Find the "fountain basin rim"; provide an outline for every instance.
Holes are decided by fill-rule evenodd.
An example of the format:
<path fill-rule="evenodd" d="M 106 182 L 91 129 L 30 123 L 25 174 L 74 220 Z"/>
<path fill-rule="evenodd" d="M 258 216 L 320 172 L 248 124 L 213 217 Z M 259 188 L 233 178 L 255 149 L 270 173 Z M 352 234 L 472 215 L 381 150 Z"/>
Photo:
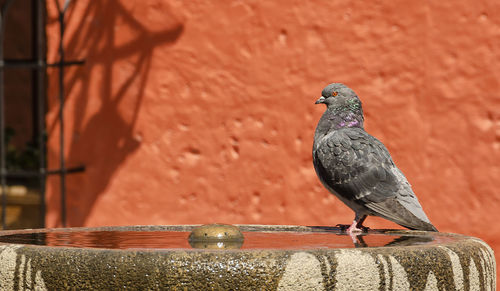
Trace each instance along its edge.
<path fill-rule="evenodd" d="M 139 290 L 154 289 L 205 290 L 215 286 L 225 289 L 275 290 L 280 286 L 293 290 L 304 290 L 304 281 L 317 289 L 324 288 L 335 273 L 335 287 L 352 287 L 352 278 L 361 278 L 364 284 L 371 283 L 380 287 L 377 282 L 394 282 L 422 290 L 439 282 L 443 288 L 453 290 L 457 285 L 456 276 L 461 274 L 462 286 L 480 281 L 482 286 L 493 290 L 496 285 L 495 260 L 492 249 L 480 239 L 457 234 L 430 233 L 435 236 L 449 238 L 445 244 L 403 245 L 385 247 L 341 248 L 301 250 L 289 249 L 239 249 L 227 250 L 177 249 L 143 250 L 68 247 L 1 243 L 0 250 L 1 283 L 13 286 L 32 286 L 41 290 L 73 289 L 77 290 L 93 288 L 101 290 L 130 288 Z M 0 236 L 23 233 L 64 231 L 154 231 L 165 230 L 187 232 L 198 225 L 137 226 L 65 228 L 1 231 Z M 251 238 L 250 232 L 323 232 L 337 228 L 278 225 L 237 225 Z M 427 232 L 403 230 L 377 230 L 378 233 L 396 234 L 397 237 L 410 235 L 410 241 L 423 241 L 419 236 L 426 238 Z M 365 276 L 359 276 L 359 267 L 366 268 Z M 320 234 L 321 240 L 333 236 Z M 409 241 L 398 239 L 398 243 Z"/>

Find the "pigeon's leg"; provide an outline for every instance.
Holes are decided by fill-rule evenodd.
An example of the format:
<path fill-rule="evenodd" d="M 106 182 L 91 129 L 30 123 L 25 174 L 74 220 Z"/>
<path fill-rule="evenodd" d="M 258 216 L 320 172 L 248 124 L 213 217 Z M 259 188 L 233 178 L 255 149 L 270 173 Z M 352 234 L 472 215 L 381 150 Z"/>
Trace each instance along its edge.
<path fill-rule="evenodd" d="M 365 232 L 367 228 L 363 226 L 362 225 L 367 216 L 366 215 L 360 216 L 357 212 L 353 221 L 353 222 L 349 228 L 346 231 L 350 236 L 352 240 L 354 245 L 357 246 L 358 237 L 364 230 Z"/>
<path fill-rule="evenodd" d="M 360 216 L 358 213 L 356 213 L 355 218 L 353 221 L 353 222 L 350 227 L 345 231 L 350 234 L 355 233 L 359 233 L 364 231 L 362 230 L 367 230 L 367 228 L 362 225 L 367 216 L 367 215 Z"/>

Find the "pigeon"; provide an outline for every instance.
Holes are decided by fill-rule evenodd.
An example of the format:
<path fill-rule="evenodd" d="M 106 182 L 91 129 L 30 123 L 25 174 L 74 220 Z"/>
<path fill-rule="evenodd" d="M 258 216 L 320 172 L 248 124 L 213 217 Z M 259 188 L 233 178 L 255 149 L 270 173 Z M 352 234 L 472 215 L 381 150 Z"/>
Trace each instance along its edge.
<path fill-rule="evenodd" d="M 315 131 L 313 147 L 313 164 L 318 177 L 324 186 L 356 213 L 353 223 L 346 229 L 349 234 L 360 232 L 367 228 L 362 225 L 368 215 L 379 216 L 412 230 L 437 231 L 426 215 L 404 174 L 397 168 L 384 144 L 364 130 L 363 123 L 364 119 L 361 101 L 353 90 L 341 83 L 332 83 L 324 88 L 321 97 L 314 103 L 326 105 L 326 110 L 320 119 Z"/>

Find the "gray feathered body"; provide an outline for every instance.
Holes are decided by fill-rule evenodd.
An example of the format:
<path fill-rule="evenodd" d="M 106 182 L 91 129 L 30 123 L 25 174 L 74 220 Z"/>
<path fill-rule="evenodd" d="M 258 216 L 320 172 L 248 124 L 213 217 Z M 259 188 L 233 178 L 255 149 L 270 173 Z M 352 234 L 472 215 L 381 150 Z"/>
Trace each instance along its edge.
<path fill-rule="evenodd" d="M 395 165 L 386 147 L 378 140 L 366 132 L 363 127 L 363 115 L 359 99 L 354 94 L 356 98 L 337 106 L 334 101 L 327 105 L 327 109 L 321 118 L 315 132 L 313 150 L 313 161 L 316 172 L 323 185 L 354 211 L 357 216 L 372 215 L 379 216 L 411 229 L 434 231 L 438 230 L 430 222 L 423 210 L 409 183 L 403 174 Z"/>

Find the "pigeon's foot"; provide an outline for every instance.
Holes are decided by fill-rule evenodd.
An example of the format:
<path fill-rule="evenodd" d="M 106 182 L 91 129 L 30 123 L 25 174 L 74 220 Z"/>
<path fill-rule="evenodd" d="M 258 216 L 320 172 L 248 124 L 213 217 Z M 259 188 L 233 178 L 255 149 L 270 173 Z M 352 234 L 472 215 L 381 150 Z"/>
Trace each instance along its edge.
<path fill-rule="evenodd" d="M 352 234 L 358 234 L 369 231 L 369 228 L 362 225 L 367 216 L 365 215 L 358 215 L 356 212 L 356 216 L 351 225 L 337 224 L 336 226 L 340 228 L 341 230 L 346 232 L 352 236 Z"/>
<path fill-rule="evenodd" d="M 355 246 L 358 246 L 358 239 L 361 238 L 361 234 L 364 232 L 366 232 L 370 229 L 367 227 L 362 226 L 362 221 L 358 221 L 355 219 L 352 224 L 348 227 L 346 231 L 349 236 L 350 236 L 352 241 Z"/>
<path fill-rule="evenodd" d="M 352 223 L 346 230 L 346 232 L 350 234 L 355 233 L 359 233 L 366 232 L 370 229 L 369 228 L 362 225 L 367 216 L 365 215 L 358 215 L 357 212 L 355 218 Z"/>
<path fill-rule="evenodd" d="M 336 227 L 341 228 L 339 229 L 343 232 L 352 233 L 358 233 L 367 232 L 371 229 L 369 227 L 352 225 L 342 224 L 337 224 Z"/>
<path fill-rule="evenodd" d="M 359 225 L 358 221 L 354 220 L 352 224 L 347 228 L 346 232 L 350 234 L 350 235 L 354 234 L 358 234 L 363 232 L 365 227 L 364 227 L 361 225 Z"/>

